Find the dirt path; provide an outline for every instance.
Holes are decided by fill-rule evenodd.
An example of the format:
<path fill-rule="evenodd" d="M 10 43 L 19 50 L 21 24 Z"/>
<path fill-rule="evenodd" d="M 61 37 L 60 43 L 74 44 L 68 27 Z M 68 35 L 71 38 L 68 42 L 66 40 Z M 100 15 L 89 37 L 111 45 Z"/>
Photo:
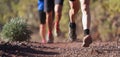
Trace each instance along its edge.
<path fill-rule="evenodd" d="M 3 57 L 120 57 L 120 46 L 116 45 L 116 42 L 96 42 L 92 43 L 90 47 L 89 48 L 85 48 L 81 47 L 81 42 L 65 43 L 61 43 L 47 44 L 43 44 L 45 45 L 38 43 L 40 42 L 32 42 L 26 43 L 28 42 L 18 43 L 17 42 L 11 43 L 2 43 L 1 41 L 0 46 L 0 56 Z"/>

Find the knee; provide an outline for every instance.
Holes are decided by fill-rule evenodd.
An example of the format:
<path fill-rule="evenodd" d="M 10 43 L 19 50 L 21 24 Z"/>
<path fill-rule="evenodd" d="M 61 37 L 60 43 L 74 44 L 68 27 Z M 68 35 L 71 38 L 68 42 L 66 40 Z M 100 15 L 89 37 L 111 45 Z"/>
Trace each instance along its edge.
<path fill-rule="evenodd" d="M 71 8 L 69 12 L 69 13 L 73 15 L 77 14 L 79 10 Z"/>
<path fill-rule="evenodd" d="M 71 6 L 70 13 L 75 14 L 77 14 L 79 10 L 80 7 L 78 5 L 74 5 L 72 8 Z M 77 8 L 77 6 L 78 6 L 78 7 Z"/>
<path fill-rule="evenodd" d="M 87 0 L 80 0 L 81 4 L 81 9 L 84 13 L 85 12 L 89 10 L 89 1 Z"/>
<path fill-rule="evenodd" d="M 75 14 L 74 11 L 74 9 L 70 9 L 69 13 L 73 15 Z"/>

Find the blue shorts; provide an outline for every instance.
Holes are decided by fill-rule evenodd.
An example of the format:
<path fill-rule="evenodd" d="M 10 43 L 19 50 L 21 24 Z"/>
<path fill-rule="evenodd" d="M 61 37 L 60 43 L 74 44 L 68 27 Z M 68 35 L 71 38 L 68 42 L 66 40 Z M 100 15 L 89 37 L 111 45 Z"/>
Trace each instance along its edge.
<path fill-rule="evenodd" d="M 43 10 L 44 12 L 44 0 L 38 0 L 38 10 Z"/>

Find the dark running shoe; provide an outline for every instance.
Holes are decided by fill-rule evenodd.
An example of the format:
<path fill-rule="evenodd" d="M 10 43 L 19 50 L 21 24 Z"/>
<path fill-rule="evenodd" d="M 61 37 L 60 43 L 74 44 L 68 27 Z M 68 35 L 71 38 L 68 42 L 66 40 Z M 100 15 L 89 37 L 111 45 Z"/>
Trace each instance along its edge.
<path fill-rule="evenodd" d="M 70 28 L 69 29 L 69 39 L 70 41 L 74 41 L 78 38 L 75 37 L 77 37 L 76 32 L 76 26 L 74 29 Z"/>
<path fill-rule="evenodd" d="M 92 42 L 92 37 L 90 35 L 87 35 L 83 38 L 83 42 L 82 47 L 89 47 L 89 46 Z"/>

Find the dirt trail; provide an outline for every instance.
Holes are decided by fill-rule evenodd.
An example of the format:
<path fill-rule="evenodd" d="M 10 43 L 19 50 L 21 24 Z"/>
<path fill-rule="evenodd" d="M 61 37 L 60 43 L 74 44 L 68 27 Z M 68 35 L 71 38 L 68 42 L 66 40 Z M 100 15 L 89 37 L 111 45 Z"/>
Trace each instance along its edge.
<path fill-rule="evenodd" d="M 0 45 L 0 56 L 3 57 L 120 57 L 120 46 L 115 44 L 117 43 L 115 42 L 96 42 L 92 43 L 90 47 L 89 48 L 85 48 L 81 47 L 81 42 L 75 42 L 69 43 L 71 42 L 62 43 L 46 44 L 42 44 L 38 42 L 28 42 L 30 43 L 26 42 L 20 43 L 15 42 L 11 43 L 5 43 L 1 42 Z"/>

